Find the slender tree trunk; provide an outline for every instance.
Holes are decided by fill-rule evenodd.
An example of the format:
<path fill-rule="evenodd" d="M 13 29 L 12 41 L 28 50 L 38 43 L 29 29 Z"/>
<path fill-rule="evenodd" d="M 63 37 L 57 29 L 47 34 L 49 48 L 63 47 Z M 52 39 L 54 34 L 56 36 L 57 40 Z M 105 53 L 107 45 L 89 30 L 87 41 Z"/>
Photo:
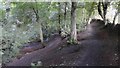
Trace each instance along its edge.
<path fill-rule="evenodd" d="M 43 35 L 42 28 L 39 15 L 38 14 L 38 10 L 37 8 L 36 11 L 34 7 L 33 10 L 36 16 L 36 22 L 39 23 L 39 28 L 40 40 L 42 44 L 43 42 Z M 36 1 L 36 3 L 37 3 L 37 2 Z"/>
<path fill-rule="evenodd" d="M 105 22 L 106 22 L 106 18 L 107 10 L 109 3 L 110 2 L 99 2 L 98 5 L 98 12 L 100 16 L 101 16 L 104 21 Z M 102 6 L 103 9 L 101 9 L 101 6 Z M 103 5 L 101 5 L 101 4 L 102 4 Z M 103 10 L 103 11 L 102 12 L 102 10 Z"/>
<path fill-rule="evenodd" d="M 65 11 L 64 13 L 64 17 L 65 27 L 65 31 L 67 27 L 66 24 L 66 13 L 67 15 L 66 10 L 67 2 L 65 2 L 65 6 L 64 11 Z"/>
<path fill-rule="evenodd" d="M 58 10 L 59 14 L 58 12 L 58 22 L 59 24 L 58 29 L 60 35 L 61 33 L 61 28 L 60 23 L 61 25 L 60 21 L 61 23 L 60 18 L 60 2 L 58 2 L 59 7 Z"/>
<path fill-rule="evenodd" d="M 115 20 L 117 16 L 119 13 L 120 12 L 116 12 L 116 13 L 113 19 L 113 24 L 115 24 Z"/>
<path fill-rule="evenodd" d="M 103 17 L 101 9 L 101 2 L 99 2 L 98 5 L 98 12 L 102 19 L 103 19 Z"/>
<path fill-rule="evenodd" d="M 6 18 L 8 21 L 9 23 L 8 17 L 9 19 L 10 11 L 11 7 L 10 9 L 11 6 L 10 5 L 11 1 L 10 3 L 11 0 L 7 0 L 6 3 L 6 7 L 5 5 L 6 11 Z"/>
<path fill-rule="evenodd" d="M 76 2 L 72 2 L 71 13 L 71 39 L 75 40 L 73 41 L 77 40 L 77 36 L 76 23 Z"/>
<path fill-rule="evenodd" d="M 39 24 L 40 26 L 39 30 L 40 28 L 40 39 L 43 44 L 43 33 L 41 23 Z"/>
<path fill-rule="evenodd" d="M 43 34 L 41 22 L 39 18 L 38 16 L 36 22 L 39 23 L 39 34 L 41 43 L 43 43 Z"/>

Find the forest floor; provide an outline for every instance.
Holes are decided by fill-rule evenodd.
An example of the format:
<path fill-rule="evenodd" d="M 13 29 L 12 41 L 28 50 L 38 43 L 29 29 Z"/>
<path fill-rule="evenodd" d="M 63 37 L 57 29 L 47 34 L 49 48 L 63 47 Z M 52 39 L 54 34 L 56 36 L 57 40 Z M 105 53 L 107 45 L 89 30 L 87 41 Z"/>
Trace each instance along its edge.
<path fill-rule="evenodd" d="M 72 44 L 68 43 L 68 41 L 69 37 L 62 37 L 58 34 L 56 34 L 50 37 L 49 40 L 43 45 L 47 45 L 46 46 L 42 46 L 43 44 L 42 44 L 38 41 L 32 42 L 27 44 L 27 45 L 31 45 L 31 47 L 30 46 L 22 49 L 21 52 L 22 52 L 22 56 L 21 56 L 13 61 L 13 62 L 8 63 L 7 66 L 29 66 L 32 64 L 30 63 L 39 64 L 41 66 L 118 66 L 118 47 L 119 43 L 118 43 L 120 36 L 115 32 L 119 32 L 120 33 L 118 30 L 119 28 L 117 26 L 114 28 L 109 27 L 109 25 L 106 25 L 106 27 L 104 29 L 94 32 L 92 32 L 96 30 L 94 30 L 90 32 L 87 30 L 82 32 L 78 32 L 77 41 L 78 39 L 77 44 Z M 32 46 L 32 45 L 36 45 L 36 47 Z M 111 32 L 112 30 L 112 34 Z"/>

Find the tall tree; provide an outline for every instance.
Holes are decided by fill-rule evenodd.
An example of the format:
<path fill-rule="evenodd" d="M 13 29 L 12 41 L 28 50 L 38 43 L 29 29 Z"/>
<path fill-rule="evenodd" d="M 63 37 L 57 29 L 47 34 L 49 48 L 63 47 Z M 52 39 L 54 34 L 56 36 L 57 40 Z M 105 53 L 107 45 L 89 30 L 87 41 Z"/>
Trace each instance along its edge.
<path fill-rule="evenodd" d="M 67 9 L 66 10 L 67 6 L 67 2 L 65 2 L 64 5 L 65 5 L 64 8 L 64 19 L 65 29 L 65 31 L 67 26 L 66 25 L 66 21 Z"/>
<path fill-rule="evenodd" d="M 84 7 L 87 12 L 85 13 L 87 14 L 86 17 L 87 15 L 86 19 L 86 23 L 88 23 L 88 22 L 93 14 L 94 14 L 96 6 L 96 2 L 86 2 Z M 84 15 L 85 15 L 85 14 L 84 13 Z"/>
<path fill-rule="evenodd" d="M 40 39 L 42 43 L 43 41 L 43 34 L 41 22 L 40 23 L 39 11 L 37 7 L 37 1 L 36 3 L 36 10 L 33 6 L 33 10 L 36 16 L 36 22 L 39 23 L 40 28 L 39 26 L 40 35 Z"/>
<path fill-rule="evenodd" d="M 72 2 L 71 11 L 71 39 L 75 40 L 73 41 L 77 40 L 77 36 L 76 23 L 76 9 L 77 3 L 76 2 Z"/>
<path fill-rule="evenodd" d="M 120 11 L 120 2 L 115 3 L 116 6 L 114 7 L 117 9 L 117 13 L 116 11 L 114 18 L 113 19 L 113 24 L 115 24 L 116 17 L 119 15 Z"/>
<path fill-rule="evenodd" d="M 99 14 L 106 23 L 106 17 L 108 5 L 111 3 L 106 1 L 104 2 L 99 2 L 98 5 L 98 12 Z M 103 11 L 101 8 L 102 5 Z"/>
<path fill-rule="evenodd" d="M 58 30 L 59 28 L 59 34 L 61 34 L 61 25 L 60 27 L 61 22 L 60 24 L 61 20 L 60 17 L 61 17 L 60 13 L 61 9 L 60 2 L 58 2 L 58 7 L 59 5 L 58 10 L 58 21 L 59 25 Z"/>
<path fill-rule="evenodd" d="M 115 14 L 114 19 L 113 17 L 113 22 L 111 23 L 115 24 L 115 21 L 117 16 L 120 12 L 117 11 Z"/>
<path fill-rule="evenodd" d="M 10 4 L 10 0 L 7 0 L 6 3 L 6 7 L 5 5 L 6 11 L 6 18 L 8 18 L 10 14 L 10 6 L 11 8 Z M 8 20 L 8 22 L 9 22 L 9 21 Z"/>

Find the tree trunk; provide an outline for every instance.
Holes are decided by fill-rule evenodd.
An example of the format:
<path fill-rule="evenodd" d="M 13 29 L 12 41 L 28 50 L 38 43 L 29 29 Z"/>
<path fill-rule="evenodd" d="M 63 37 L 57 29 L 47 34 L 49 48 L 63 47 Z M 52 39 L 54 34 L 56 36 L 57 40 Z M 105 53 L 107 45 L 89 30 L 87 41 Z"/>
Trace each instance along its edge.
<path fill-rule="evenodd" d="M 6 3 L 5 10 L 6 8 L 6 18 L 8 21 L 9 22 L 8 18 L 9 18 L 11 6 L 10 5 L 10 2 L 11 4 L 10 0 L 7 0 Z"/>
<path fill-rule="evenodd" d="M 76 23 L 76 2 L 72 2 L 71 11 L 71 39 L 75 40 L 73 41 L 77 40 L 77 36 Z"/>
<path fill-rule="evenodd" d="M 115 24 L 115 20 L 117 16 L 119 13 L 120 12 L 116 12 L 116 13 L 113 19 L 113 24 Z"/>
<path fill-rule="evenodd" d="M 38 9 L 35 10 L 35 8 L 32 8 L 36 16 L 36 22 L 40 24 L 39 25 L 40 29 L 39 27 L 40 31 L 39 29 L 40 34 L 39 32 L 40 36 L 40 40 L 42 44 L 43 42 L 43 35 L 42 28 L 39 15 L 38 14 Z M 36 3 L 37 3 L 37 2 L 36 1 Z"/>
<path fill-rule="evenodd" d="M 40 24 L 40 39 L 43 44 L 43 35 L 41 23 Z"/>
<path fill-rule="evenodd" d="M 64 20 L 65 24 L 64 22 L 65 26 L 65 31 L 67 27 L 66 24 L 66 16 L 67 12 L 66 14 L 67 10 L 66 12 L 67 2 L 65 2 L 65 5 L 64 12 L 65 10 L 64 15 Z"/>
<path fill-rule="evenodd" d="M 58 29 L 60 35 L 61 33 L 61 28 L 60 23 L 61 25 L 60 21 L 61 23 L 60 18 L 60 2 L 58 2 L 59 7 L 58 8 L 58 13 L 59 11 L 58 16 L 58 22 L 59 24 Z"/>

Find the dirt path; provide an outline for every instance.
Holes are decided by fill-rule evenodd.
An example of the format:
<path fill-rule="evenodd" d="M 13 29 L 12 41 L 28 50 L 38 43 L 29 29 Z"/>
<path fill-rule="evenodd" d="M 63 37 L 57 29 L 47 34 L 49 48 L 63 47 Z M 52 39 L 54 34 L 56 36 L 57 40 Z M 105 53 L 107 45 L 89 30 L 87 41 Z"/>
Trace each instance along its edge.
<path fill-rule="evenodd" d="M 45 58 L 49 52 L 49 56 L 51 53 L 54 53 L 55 49 L 58 49 L 56 48 L 60 46 L 58 45 L 61 41 L 62 40 L 61 37 L 57 37 L 53 40 L 55 41 L 51 43 L 48 45 L 49 46 L 44 48 L 33 52 L 25 55 L 25 56 L 20 59 L 16 60 L 11 63 L 10 63 L 6 66 L 30 66 L 31 64 L 31 62 L 36 62 L 42 59 L 43 58 Z"/>
<path fill-rule="evenodd" d="M 45 48 L 37 50 L 37 51 L 32 52 L 29 54 L 27 54 L 20 59 L 12 62 L 7 65 L 8 66 L 31 66 L 29 65 L 33 62 L 41 61 L 43 66 L 57 66 L 55 65 L 62 66 L 111 66 L 118 66 L 118 47 L 120 44 L 118 42 L 120 38 L 120 33 L 118 29 L 120 28 L 116 27 L 114 29 L 112 25 L 112 27 L 108 25 L 106 25 L 102 30 L 101 27 L 103 25 L 99 25 L 99 23 L 97 23 L 97 27 L 95 27 L 96 23 L 91 24 L 93 25 L 89 25 L 88 30 L 86 32 L 79 34 L 78 38 L 80 43 L 77 45 L 69 46 L 63 47 L 65 48 L 60 49 L 64 44 L 65 46 L 67 42 L 67 38 L 63 39 L 59 36 L 54 37 L 51 42 L 48 43 L 48 47 L 47 45 Z M 100 21 L 99 19 L 98 21 Z M 89 29 L 90 27 L 90 31 Z M 96 28 L 98 29 L 95 29 Z M 84 35 L 85 34 L 87 35 Z"/>

